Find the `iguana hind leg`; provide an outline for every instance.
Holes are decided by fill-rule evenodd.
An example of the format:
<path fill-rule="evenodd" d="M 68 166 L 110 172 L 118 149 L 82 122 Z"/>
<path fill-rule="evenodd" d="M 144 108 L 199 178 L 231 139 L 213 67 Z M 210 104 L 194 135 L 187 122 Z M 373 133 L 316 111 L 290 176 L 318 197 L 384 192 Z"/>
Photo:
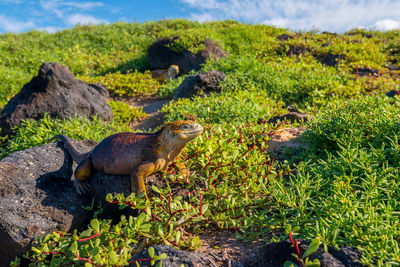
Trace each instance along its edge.
<path fill-rule="evenodd" d="M 92 164 L 91 158 L 87 156 L 87 158 L 80 162 L 74 172 L 75 180 L 74 179 L 74 184 L 76 191 L 79 195 L 83 195 L 88 193 L 90 189 L 90 179 L 93 174 L 94 174 L 95 170 Z"/>

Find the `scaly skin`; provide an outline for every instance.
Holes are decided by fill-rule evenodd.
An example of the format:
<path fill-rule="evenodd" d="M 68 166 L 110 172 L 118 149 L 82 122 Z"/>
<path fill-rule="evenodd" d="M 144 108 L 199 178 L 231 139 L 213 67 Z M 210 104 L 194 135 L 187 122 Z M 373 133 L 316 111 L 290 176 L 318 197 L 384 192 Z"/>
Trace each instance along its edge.
<path fill-rule="evenodd" d="M 186 144 L 198 136 L 203 132 L 202 126 L 192 121 L 175 121 L 177 122 L 167 123 L 157 132 L 153 134 L 137 133 L 120 133 L 107 137 L 89 152 L 85 153 L 79 153 L 66 136 L 60 135 L 55 136 L 50 140 L 58 140 L 62 142 L 73 159 L 78 165 L 74 173 L 75 179 L 74 184 L 79 195 L 88 192 L 90 178 L 97 170 L 107 174 L 124 175 L 131 174 L 131 191 L 134 192 L 135 187 L 137 195 L 143 192 L 148 200 L 145 188 L 144 178 L 169 166 L 179 155 Z M 174 165 L 186 175 L 190 174 L 186 168 L 184 163 L 180 162 Z"/>

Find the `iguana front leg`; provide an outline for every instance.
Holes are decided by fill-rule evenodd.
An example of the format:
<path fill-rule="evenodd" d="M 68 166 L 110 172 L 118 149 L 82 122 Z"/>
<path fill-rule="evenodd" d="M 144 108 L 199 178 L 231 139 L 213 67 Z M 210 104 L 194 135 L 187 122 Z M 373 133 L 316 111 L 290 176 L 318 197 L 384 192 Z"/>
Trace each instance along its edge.
<path fill-rule="evenodd" d="M 187 168 L 185 164 L 183 159 L 182 159 L 181 155 L 178 155 L 175 159 L 175 165 L 174 163 L 175 168 L 179 171 L 186 177 L 190 175 L 190 171 Z"/>
<path fill-rule="evenodd" d="M 134 191 L 136 187 L 136 191 L 137 195 L 143 192 L 145 193 L 145 196 L 148 201 L 149 199 L 146 192 L 144 180 L 146 177 L 162 169 L 165 165 L 165 161 L 164 159 L 160 159 L 153 162 L 146 162 L 136 167 L 131 175 L 131 192 L 135 192 Z"/>

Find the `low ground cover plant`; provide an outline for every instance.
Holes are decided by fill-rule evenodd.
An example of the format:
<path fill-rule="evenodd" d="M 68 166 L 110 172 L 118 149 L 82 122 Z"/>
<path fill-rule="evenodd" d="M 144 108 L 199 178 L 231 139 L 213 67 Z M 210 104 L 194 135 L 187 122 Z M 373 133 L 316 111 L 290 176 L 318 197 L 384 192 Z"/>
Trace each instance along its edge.
<path fill-rule="evenodd" d="M 226 229 L 243 241 L 263 238 L 267 243 L 290 239 L 287 229 L 296 229 L 296 239 L 319 240 L 323 248 L 350 245 L 362 251 L 362 263 L 371 266 L 400 263 L 399 242 L 400 238 L 399 141 L 399 97 L 389 98 L 382 93 L 399 89 L 397 68 L 399 60 L 398 38 L 400 31 L 380 32 L 357 30 L 338 35 L 307 32 L 296 33 L 263 25 L 247 25 L 232 21 L 200 23 L 183 20 L 164 20 L 159 22 L 139 23 L 122 23 L 94 26 L 80 26 L 52 34 L 35 31 L 23 34 L 0 34 L 0 68 L 5 82 L 0 85 L 0 107 L 37 72 L 41 59 L 67 64 L 74 74 L 89 82 L 103 82 L 112 94 L 131 96 L 155 94 L 163 98 L 171 98 L 177 86 L 185 79 L 184 75 L 161 86 L 149 77 L 146 50 L 156 38 L 180 36 L 175 48 L 197 51 L 199 43 L 207 37 L 218 43 L 228 54 L 226 58 L 207 61 L 199 72 L 217 70 L 224 72 L 228 77 L 221 83 L 222 93 L 173 101 L 163 108 L 166 120 L 195 119 L 205 127 L 205 132 L 184 149 L 183 159 L 192 172 L 188 178 L 170 168 L 164 174 L 165 187 L 152 187 L 153 195 L 149 203 L 142 196 L 109 196 L 107 200 L 122 208 L 134 208 L 140 212 L 138 217 L 124 217 L 116 224 L 95 218 L 84 232 L 54 233 L 42 238 L 26 256 L 35 265 L 123 265 L 129 263 L 131 255 L 143 240 L 170 245 L 182 249 L 196 249 L 200 243 L 198 233 L 207 229 Z M 95 118 L 88 119 L 54 120 L 47 116 L 38 122 L 26 121 L 16 129 L 16 135 L 4 140 L 1 147 L 1 158 L 15 151 L 43 144 L 55 134 L 63 133 L 75 139 L 92 139 L 98 141 L 111 134 L 129 130 L 128 123 L 144 114 L 118 102 L 111 102 L 115 119 L 110 125 Z M 270 136 L 283 127 L 292 127 L 300 125 L 257 123 L 262 119 L 286 112 L 289 104 L 314 115 L 301 139 L 308 147 L 299 151 L 285 151 L 286 161 L 276 161 L 266 150 Z M 327 54 L 340 56 L 332 67 L 322 63 L 320 57 Z M 293 264 L 305 264 L 307 256 L 297 255 L 300 261 Z M 154 261 L 164 258 L 148 251 Z M 301 47 L 305 53 L 296 53 L 292 46 Z M 284 33 L 290 36 L 287 40 L 277 37 Z M 26 44 L 30 44 L 31 51 L 26 50 Z"/>

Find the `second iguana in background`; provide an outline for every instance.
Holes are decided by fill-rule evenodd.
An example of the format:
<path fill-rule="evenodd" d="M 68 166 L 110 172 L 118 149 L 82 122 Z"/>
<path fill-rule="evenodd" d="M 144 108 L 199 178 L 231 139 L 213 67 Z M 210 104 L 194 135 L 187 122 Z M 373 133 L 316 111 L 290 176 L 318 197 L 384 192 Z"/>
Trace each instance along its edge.
<path fill-rule="evenodd" d="M 74 172 L 75 177 L 74 184 L 76 190 L 78 194 L 82 194 L 87 193 L 90 187 L 90 178 L 97 170 L 107 174 L 122 175 L 131 175 L 131 191 L 139 194 L 144 192 L 147 199 L 144 178 L 169 166 L 179 155 L 188 142 L 200 135 L 203 131 L 203 127 L 199 124 L 192 121 L 178 121 L 167 123 L 158 131 L 152 134 L 127 132 L 114 134 L 106 138 L 90 151 L 86 153 L 79 153 L 75 147 L 71 143 L 69 138 L 63 135 L 56 135 L 50 140 L 58 140 L 62 142 L 68 151 L 72 158 L 78 165 Z M 175 166 L 187 176 L 189 172 L 183 162 L 178 162 Z"/>

